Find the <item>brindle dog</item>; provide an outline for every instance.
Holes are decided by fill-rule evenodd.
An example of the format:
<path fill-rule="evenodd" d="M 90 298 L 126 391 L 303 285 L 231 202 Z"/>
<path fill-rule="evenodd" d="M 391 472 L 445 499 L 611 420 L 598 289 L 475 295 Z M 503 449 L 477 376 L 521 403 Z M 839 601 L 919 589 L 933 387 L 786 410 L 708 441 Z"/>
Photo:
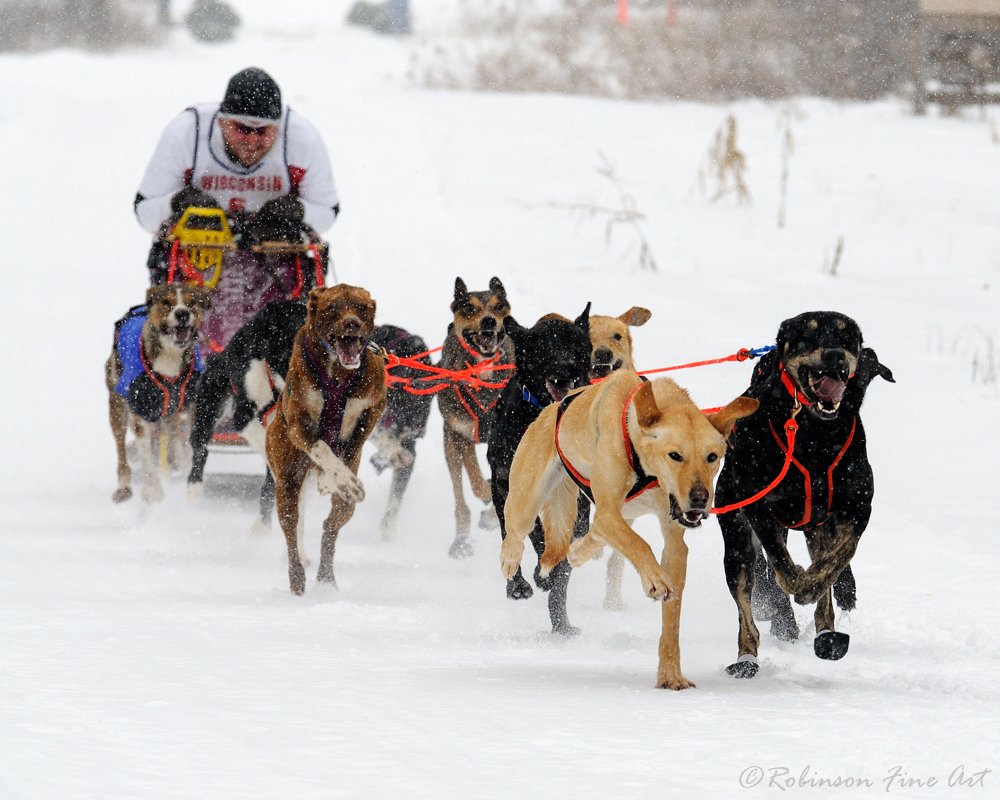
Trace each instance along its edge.
<path fill-rule="evenodd" d="M 443 420 L 445 457 L 454 492 L 456 533 L 448 552 L 452 558 L 466 558 L 474 553 L 470 538 L 471 514 L 465 500 L 462 481 L 463 471 L 467 473 L 474 496 L 489 506 L 480 516 L 479 527 L 495 529 L 499 524 L 492 506 L 490 482 L 483 477 L 474 446 L 488 441 L 492 410 L 510 372 L 502 370 L 485 370 L 476 374 L 487 386 L 473 386 L 457 383 L 436 395 Z M 513 346 L 505 333 L 503 323 L 511 311 L 505 289 L 499 278 L 492 277 L 487 291 L 469 291 L 460 276 L 456 281 L 451 309 L 454 317 L 449 326 L 438 367 L 459 371 L 488 360 L 498 366 L 513 364 Z"/>
<path fill-rule="evenodd" d="M 859 414 L 867 387 L 876 376 L 893 382 L 892 372 L 879 362 L 876 352 L 863 346 L 861 330 L 854 320 L 837 312 L 808 312 L 782 322 L 778 333 L 777 347 L 759 362 L 745 395 L 761 401 L 757 412 L 737 425 L 729 440 L 729 451 L 717 485 L 717 503 L 720 509 L 766 493 L 754 502 L 719 516 L 725 543 L 724 561 L 727 581 L 739 612 L 739 659 L 727 669 L 731 676 L 746 678 L 756 675 L 759 638 L 752 611 L 757 541 L 763 547 L 779 588 L 772 613 L 779 629 L 798 631 L 787 594 L 800 604 L 816 603 L 814 652 L 818 657 L 833 661 L 847 654 L 849 635 L 835 631 L 831 590 L 841 576 L 837 602 L 844 608 L 854 608 L 854 582 L 849 565 L 869 521 L 874 490 L 873 472 L 867 458 L 865 432 Z M 812 563 L 806 570 L 793 561 L 786 546 L 788 529 L 803 530 Z M 785 425 L 792 420 L 797 427 L 790 461 L 786 455 L 789 433 Z M 787 461 L 789 468 L 782 481 L 768 491 Z"/>

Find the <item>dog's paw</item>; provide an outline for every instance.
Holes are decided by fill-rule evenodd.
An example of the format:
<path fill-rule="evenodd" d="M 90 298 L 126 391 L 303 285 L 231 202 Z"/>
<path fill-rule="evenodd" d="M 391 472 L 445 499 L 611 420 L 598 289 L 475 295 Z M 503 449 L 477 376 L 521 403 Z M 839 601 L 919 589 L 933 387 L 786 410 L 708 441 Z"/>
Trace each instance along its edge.
<path fill-rule="evenodd" d="M 507 582 L 506 591 L 507 597 L 514 600 L 527 599 L 533 596 L 533 591 L 529 583 L 520 574 L 515 574 L 514 577 Z"/>
<path fill-rule="evenodd" d="M 655 688 L 679 691 L 690 688 L 695 688 L 695 684 L 682 675 L 680 672 L 659 672 L 657 678 Z"/>
<path fill-rule="evenodd" d="M 726 673 L 730 676 L 739 679 L 749 679 L 754 677 L 757 673 L 759 669 L 759 665 L 756 656 L 749 654 L 744 654 L 735 662 L 726 667 Z"/>
<path fill-rule="evenodd" d="M 555 565 L 548 565 L 543 562 L 537 564 L 534 570 L 533 576 L 536 587 L 543 591 L 548 592 L 553 588 L 555 578 L 551 574 Z"/>
<path fill-rule="evenodd" d="M 204 497 L 204 482 L 193 482 L 187 484 L 187 496 L 188 500 L 198 500 Z"/>
<path fill-rule="evenodd" d="M 573 541 L 569 548 L 567 557 L 569 562 L 572 567 L 576 568 L 581 566 L 588 561 L 598 559 L 603 553 L 604 543 L 595 538 L 590 532 L 582 537 Z"/>
<path fill-rule="evenodd" d="M 296 595 L 304 595 L 306 579 L 304 567 L 301 563 L 293 563 L 289 562 L 289 579 L 291 592 Z"/>
<path fill-rule="evenodd" d="M 259 517 L 254 520 L 249 529 L 249 533 L 253 536 L 258 537 L 262 537 L 269 534 L 271 529 L 270 521 Z"/>
<path fill-rule="evenodd" d="M 130 499 L 133 495 L 132 489 L 128 486 L 119 488 L 112 494 L 112 499 L 114 503 L 121 503 Z"/>
<path fill-rule="evenodd" d="M 162 485 L 157 481 L 148 481 L 143 485 L 142 496 L 143 501 L 149 504 L 161 502 L 164 498 L 164 491 Z"/>
<path fill-rule="evenodd" d="M 358 503 L 364 500 L 365 494 L 363 483 L 355 474 L 341 462 L 335 462 L 319 472 L 317 479 L 317 487 L 321 494 L 337 496 Z"/>
<path fill-rule="evenodd" d="M 787 611 L 783 610 L 774 614 L 771 618 L 770 623 L 770 629 L 771 635 L 781 641 L 791 642 L 797 640 L 799 636 L 799 627 L 790 606 Z"/>
<path fill-rule="evenodd" d="M 498 516 L 494 506 L 491 504 L 481 512 L 478 525 L 481 529 L 490 530 L 495 530 L 499 528 L 500 524 Z"/>
<path fill-rule="evenodd" d="M 605 596 L 603 603 L 603 607 L 607 610 L 612 611 L 619 612 L 623 611 L 627 607 L 622 598 L 621 593 L 613 593 L 609 592 Z"/>
<path fill-rule="evenodd" d="M 501 547 L 500 558 L 501 571 L 504 578 L 511 581 L 519 569 L 524 550 L 524 544 L 523 540 L 518 540 L 509 535 L 503 542 Z"/>
<path fill-rule="evenodd" d="M 816 656 L 825 660 L 841 660 L 847 653 L 849 648 L 850 636 L 846 633 L 824 630 L 818 633 L 814 640 L 814 651 Z"/>
<path fill-rule="evenodd" d="M 467 535 L 457 534 L 449 548 L 448 553 L 449 557 L 456 559 L 465 559 L 474 555 L 474 549 L 470 539 Z"/>
<path fill-rule="evenodd" d="M 654 600 L 665 601 L 672 599 L 675 595 L 674 589 L 670 585 L 661 567 L 657 569 L 641 576 L 644 591 L 647 596 Z"/>
<path fill-rule="evenodd" d="M 387 542 L 395 541 L 398 537 L 398 530 L 396 520 L 386 521 L 384 518 L 380 526 L 381 535 L 382 541 Z"/>
<path fill-rule="evenodd" d="M 815 603 L 825 590 L 823 587 L 808 582 L 806 585 L 800 585 L 799 589 L 793 596 L 794 601 L 800 605 L 806 605 Z"/>
<path fill-rule="evenodd" d="M 776 568 L 774 573 L 775 581 L 780 589 L 787 595 L 795 595 L 800 589 L 806 571 L 799 564 L 792 564 L 791 570 L 787 572 Z"/>
<path fill-rule="evenodd" d="M 569 638 L 581 634 L 581 629 L 573 625 L 566 618 L 560 618 L 553 621 L 552 628 L 553 633 Z"/>

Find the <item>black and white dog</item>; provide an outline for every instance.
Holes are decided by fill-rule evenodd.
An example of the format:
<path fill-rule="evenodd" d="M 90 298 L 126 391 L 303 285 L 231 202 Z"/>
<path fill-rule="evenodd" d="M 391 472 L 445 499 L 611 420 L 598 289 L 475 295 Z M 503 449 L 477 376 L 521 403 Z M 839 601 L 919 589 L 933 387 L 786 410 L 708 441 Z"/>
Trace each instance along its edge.
<path fill-rule="evenodd" d="M 191 435 L 193 457 L 188 482 L 190 495 L 197 496 L 202 492 L 209 443 L 229 399 L 233 399 L 232 428 L 256 450 L 264 452 L 265 425 L 284 387 L 295 335 L 306 319 L 306 305 L 298 301 L 276 301 L 267 305 L 235 334 L 223 352 L 210 358 L 199 385 L 199 400 Z M 379 471 L 391 466 L 393 477 L 389 503 L 382 522 L 383 537 L 393 536 L 401 500 L 411 476 L 416 453 L 415 441 L 424 435 L 432 395 L 412 395 L 395 382 L 389 387 L 387 408 L 371 438 L 378 451 L 371 461 Z M 424 341 L 397 326 L 376 326 L 371 343 L 402 357 L 416 357 L 428 363 Z M 261 521 L 269 521 L 274 501 L 274 482 L 269 470 L 262 488 L 260 505 Z M 420 377 L 415 367 L 400 367 L 393 374 L 406 378 Z"/>

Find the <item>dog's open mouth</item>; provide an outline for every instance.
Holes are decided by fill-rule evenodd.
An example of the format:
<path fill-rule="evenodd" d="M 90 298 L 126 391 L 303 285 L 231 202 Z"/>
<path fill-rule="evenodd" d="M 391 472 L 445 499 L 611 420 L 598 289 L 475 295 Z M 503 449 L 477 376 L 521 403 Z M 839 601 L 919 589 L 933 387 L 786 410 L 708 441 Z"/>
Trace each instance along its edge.
<path fill-rule="evenodd" d="M 614 362 L 602 362 L 593 364 L 591 368 L 591 379 L 602 379 L 606 378 L 613 372 L 621 368 L 623 362 L 619 360 Z"/>
<path fill-rule="evenodd" d="M 683 526 L 689 528 L 694 528 L 700 526 L 702 522 L 708 515 L 706 510 L 702 509 L 693 509 L 686 511 L 681 511 L 680 507 L 675 498 L 671 493 L 670 498 L 670 516 L 677 521 Z"/>
<path fill-rule="evenodd" d="M 465 337 L 469 345 L 478 352 L 485 356 L 489 356 L 495 353 L 499 346 L 500 340 L 498 330 L 480 330 L 466 332 Z"/>
<path fill-rule="evenodd" d="M 361 363 L 361 357 L 365 349 L 366 344 L 364 338 L 357 336 L 344 336 L 333 339 L 332 343 L 333 349 L 340 364 L 346 369 L 357 369 Z"/>
<path fill-rule="evenodd" d="M 194 330 L 192 326 L 188 325 L 178 325 L 166 328 L 167 333 L 173 340 L 176 346 L 183 348 L 187 346 L 192 340 L 194 336 Z"/>
<path fill-rule="evenodd" d="M 847 386 L 846 375 L 823 373 L 807 368 L 803 368 L 805 380 L 804 384 L 808 389 L 807 394 L 813 404 L 812 411 L 819 416 L 830 419 L 837 415 Z"/>
<path fill-rule="evenodd" d="M 553 401 L 560 402 L 573 390 L 577 387 L 577 382 L 574 380 L 551 379 L 546 381 L 546 389 Z"/>

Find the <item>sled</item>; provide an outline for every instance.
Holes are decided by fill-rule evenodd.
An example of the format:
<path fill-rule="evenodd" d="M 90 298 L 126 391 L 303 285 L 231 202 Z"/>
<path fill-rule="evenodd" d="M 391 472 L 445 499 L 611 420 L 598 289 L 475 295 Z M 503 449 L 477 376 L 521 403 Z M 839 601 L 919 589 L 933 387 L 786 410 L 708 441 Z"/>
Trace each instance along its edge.
<path fill-rule="evenodd" d="M 181 281 L 211 289 L 212 304 L 203 321 L 200 336 L 205 354 L 209 357 L 222 351 L 239 328 L 271 301 L 304 299 L 312 288 L 325 286 L 329 266 L 328 246 L 311 228 L 303 227 L 297 240 L 256 241 L 246 246 L 239 246 L 225 212 L 218 208 L 188 207 L 163 238 L 167 256 L 165 277 L 167 282 Z M 210 445 L 210 452 L 222 457 L 212 459 L 212 466 L 232 462 L 230 456 L 256 453 L 232 427 L 230 414 L 226 413 L 220 422 Z"/>

